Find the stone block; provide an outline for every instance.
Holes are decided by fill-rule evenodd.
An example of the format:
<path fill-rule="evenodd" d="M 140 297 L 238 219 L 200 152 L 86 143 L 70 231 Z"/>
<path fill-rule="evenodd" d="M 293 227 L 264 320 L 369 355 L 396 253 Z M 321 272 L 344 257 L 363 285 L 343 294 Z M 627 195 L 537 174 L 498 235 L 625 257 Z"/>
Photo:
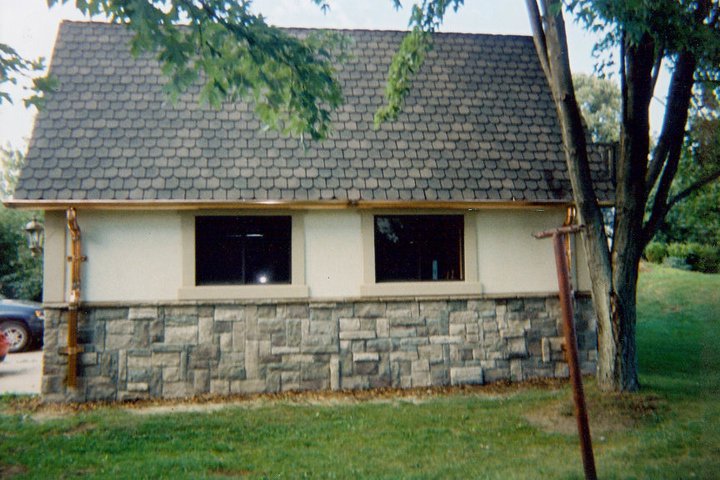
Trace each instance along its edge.
<path fill-rule="evenodd" d="M 466 335 L 466 326 L 463 322 L 459 324 L 450 324 L 449 327 L 449 335 L 452 336 L 462 336 Z"/>
<path fill-rule="evenodd" d="M 332 320 L 311 320 L 309 324 L 309 333 L 312 335 L 320 335 L 335 336 L 337 333 L 337 326 L 336 322 Z"/>
<path fill-rule="evenodd" d="M 88 379 L 86 385 L 86 400 L 91 401 L 114 401 L 117 396 L 117 386 L 114 382 L 108 381 L 108 379 L 101 377 L 97 377 Z"/>
<path fill-rule="evenodd" d="M 349 331 L 356 331 L 361 330 L 360 325 L 360 318 L 339 318 L 339 326 L 340 332 Z"/>
<path fill-rule="evenodd" d="M 164 384 L 170 382 L 178 382 L 182 380 L 182 373 L 179 367 L 166 367 L 162 369 L 162 380 Z"/>
<path fill-rule="evenodd" d="M 285 323 L 284 319 L 278 318 L 259 318 L 257 323 L 258 329 L 259 334 L 263 337 L 268 336 L 273 333 L 284 332 L 285 330 Z"/>
<path fill-rule="evenodd" d="M 543 337 L 541 341 L 542 362 L 547 363 L 552 362 L 551 349 L 551 344 L 549 338 Z"/>
<path fill-rule="evenodd" d="M 175 345 L 196 345 L 198 342 L 198 325 L 184 325 L 182 326 L 166 326 L 165 331 L 164 340 L 166 344 Z"/>
<path fill-rule="evenodd" d="M 400 326 L 396 327 L 391 327 L 389 330 L 389 335 L 391 338 L 412 337 L 416 336 L 417 332 L 416 327 L 412 326 Z"/>
<path fill-rule="evenodd" d="M 151 366 L 159 367 L 179 367 L 180 363 L 180 352 L 153 352 L 151 357 L 132 357 L 128 356 L 128 367 L 133 368 L 142 366 L 146 367 L 149 362 Z"/>
<path fill-rule="evenodd" d="M 144 353 L 140 354 L 130 353 L 126 351 L 122 351 L 119 353 L 126 358 L 126 363 L 128 368 L 132 368 L 136 369 L 141 368 L 149 368 L 153 366 L 152 357 L 150 353 Z"/>
<path fill-rule="evenodd" d="M 281 391 L 288 391 L 299 390 L 300 386 L 300 372 L 282 372 L 280 377 L 281 383 Z"/>
<path fill-rule="evenodd" d="M 365 376 L 349 376 L 341 378 L 341 388 L 351 390 L 365 389 L 369 388 L 369 379 Z"/>
<path fill-rule="evenodd" d="M 232 325 L 232 334 L 233 342 L 232 346 L 233 350 L 240 351 L 244 350 L 246 337 L 246 325 L 244 321 L 235 321 Z"/>
<path fill-rule="evenodd" d="M 427 359 L 431 365 L 436 364 L 443 363 L 443 349 L 442 345 L 436 344 L 430 345 L 422 345 L 418 347 L 418 352 L 419 358 Z"/>
<path fill-rule="evenodd" d="M 230 382 L 230 389 L 231 393 L 238 394 L 245 394 L 262 393 L 266 391 L 266 385 L 264 380 L 256 379 L 254 380 L 239 380 Z"/>
<path fill-rule="evenodd" d="M 105 341 L 105 350 L 115 350 L 128 349 L 133 347 L 133 337 L 132 332 L 128 334 L 107 334 Z"/>
<path fill-rule="evenodd" d="M 292 346 L 299 347 L 302 342 L 302 321 L 295 319 L 287 320 L 286 327 L 286 346 Z"/>
<path fill-rule="evenodd" d="M 209 393 L 217 395 L 230 395 L 230 381 L 226 380 L 215 379 L 211 379 L 210 384 Z"/>
<path fill-rule="evenodd" d="M 354 304 L 353 312 L 356 317 L 377 318 L 385 316 L 386 310 L 386 304 L 383 302 L 359 302 Z"/>
<path fill-rule="evenodd" d="M 209 370 L 205 369 L 193 369 L 189 377 L 192 379 L 192 389 L 195 394 L 200 394 L 209 392 L 211 388 L 211 375 Z"/>
<path fill-rule="evenodd" d="M 510 379 L 513 381 L 521 381 L 525 379 L 522 360 L 518 359 L 514 359 L 510 361 Z"/>
<path fill-rule="evenodd" d="M 450 335 L 446 336 L 442 336 L 438 335 L 439 336 L 430 336 L 429 339 L 431 344 L 458 344 L 463 343 L 463 336 L 454 336 Z"/>
<path fill-rule="evenodd" d="M 389 353 L 389 357 L 391 362 L 400 361 L 416 361 L 419 357 L 417 351 L 395 351 Z"/>
<path fill-rule="evenodd" d="M 409 351 L 413 351 L 417 350 L 419 346 L 429 344 L 429 341 L 427 337 L 405 337 L 399 339 L 399 346 L 400 350 Z"/>
<path fill-rule="evenodd" d="M 391 328 L 395 327 L 412 326 L 425 326 L 425 318 L 417 316 L 399 316 L 397 317 L 388 317 L 389 324 Z"/>
<path fill-rule="evenodd" d="M 164 322 L 161 320 L 154 320 L 150 322 L 149 333 L 151 343 L 160 343 L 164 341 Z"/>
<path fill-rule="evenodd" d="M 554 371 L 554 376 L 558 378 L 565 378 L 569 377 L 569 368 L 567 363 L 563 362 L 558 362 L 555 364 Z"/>
<path fill-rule="evenodd" d="M 394 340 L 389 338 L 377 338 L 375 339 L 370 339 L 365 342 L 366 351 L 371 352 L 388 352 L 393 351 L 397 344 L 397 339 Z"/>
<path fill-rule="evenodd" d="M 173 306 L 173 307 L 164 307 L 163 317 L 165 321 L 166 325 L 172 325 L 176 326 L 183 325 L 196 325 L 197 323 L 199 313 L 198 311 L 198 307 L 194 306 Z"/>
<path fill-rule="evenodd" d="M 203 317 L 198 320 L 198 343 L 203 344 L 207 344 L 212 343 L 213 339 L 214 322 L 212 318 Z"/>
<path fill-rule="evenodd" d="M 192 396 L 194 392 L 190 388 L 188 384 L 184 382 L 174 382 L 170 381 L 163 384 L 162 390 L 162 394 L 164 398 L 184 398 Z"/>
<path fill-rule="evenodd" d="M 485 380 L 482 367 L 455 367 L 450 369 L 450 381 L 451 385 L 482 385 Z"/>
<path fill-rule="evenodd" d="M 380 357 L 378 353 L 353 353 L 353 362 L 374 362 L 379 361 Z"/>
<path fill-rule="evenodd" d="M 277 316 L 281 318 L 290 319 L 300 319 L 309 317 L 309 305 L 302 303 L 292 304 L 279 305 L 277 308 Z"/>
<path fill-rule="evenodd" d="M 367 331 L 341 331 L 339 334 L 339 338 L 342 340 L 350 340 L 367 339 L 371 339 L 376 338 L 376 332 L 373 330 L 369 330 Z"/>
<path fill-rule="evenodd" d="M 158 307 L 130 307 L 128 313 L 128 318 L 131 320 L 153 320 L 158 318 Z"/>
<path fill-rule="evenodd" d="M 214 317 L 215 321 L 230 321 L 235 322 L 244 320 L 244 315 L 245 311 L 244 307 L 240 306 L 217 306 L 214 311 Z"/>
<path fill-rule="evenodd" d="M 79 362 L 82 365 L 87 366 L 98 365 L 98 354 L 95 352 L 91 352 L 89 353 L 83 353 L 80 355 Z"/>
<path fill-rule="evenodd" d="M 389 337 L 389 320 L 386 318 L 376 318 L 376 326 L 375 330 L 378 337 Z"/>
<path fill-rule="evenodd" d="M 454 311 L 449 314 L 449 321 L 450 325 L 457 324 L 464 324 L 476 322 L 478 318 L 478 315 L 476 311 Z"/>
<path fill-rule="evenodd" d="M 330 372 L 330 386 L 331 390 L 335 391 L 340 389 L 341 382 L 340 375 L 340 366 L 339 357 L 336 355 L 331 355 L 330 360 L 329 368 Z"/>
<path fill-rule="evenodd" d="M 517 337 L 507 338 L 507 348 L 508 354 L 510 358 L 524 358 L 528 356 L 527 342 L 524 336 Z"/>
<path fill-rule="evenodd" d="M 271 355 L 280 355 L 295 354 L 300 353 L 300 347 L 276 346 L 271 346 Z"/>
<path fill-rule="evenodd" d="M 128 382 L 127 385 L 127 391 L 132 392 L 148 392 L 149 388 L 149 384 L 145 382 Z"/>

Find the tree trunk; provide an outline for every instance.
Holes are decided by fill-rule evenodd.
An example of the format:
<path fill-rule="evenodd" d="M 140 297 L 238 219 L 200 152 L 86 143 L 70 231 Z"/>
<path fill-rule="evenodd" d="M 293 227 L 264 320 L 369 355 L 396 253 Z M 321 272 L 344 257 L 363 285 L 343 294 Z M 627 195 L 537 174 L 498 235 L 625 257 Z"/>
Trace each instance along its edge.
<path fill-rule="evenodd" d="M 544 14 L 541 18 L 535 1 L 527 0 L 536 47 L 553 94 L 560 122 L 568 169 L 575 202 L 582 222 L 586 227 L 582 237 L 587 256 L 592 288 L 592 297 L 597 317 L 598 339 L 598 384 L 601 389 L 616 391 L 636 390 L 639 386 L 637 374 L 637 356 L 635 348 L 635 328 L 636 318 L 635 305 L 638 264 L 641 252 L 631 238 L 642 233 L 642 214 L 637 215 L 637 210 L 643 208 L 645 171 L 637 175 L 637 181 L 631 181 L 638 165 L 633 161 L 644 154 L 646 160 L 649 142 L 631 138 L 625 142 L 618 165 L 619 170 L 618 201 L 620 236 L 617 230 L 612 255 L 608 247 L 602 216 L 590 173 L 585 133 L 571 78 L 564 22 L 559 7 L 557 14 L 552 14 L 554 0 L 542 0 Z M 646 100 L 645 92 L 630 89 L 630 93 L 637 97 L 629 118 L 638 122 L 634 130 L 626 130 L 628 138 L 647 125 L 647 111 L 643 120 L 641 104 Z M 645 75 L 643 70 L 632 73 L 638 76 Z M 638 54 L 648 53 L 644 50 Z"/>

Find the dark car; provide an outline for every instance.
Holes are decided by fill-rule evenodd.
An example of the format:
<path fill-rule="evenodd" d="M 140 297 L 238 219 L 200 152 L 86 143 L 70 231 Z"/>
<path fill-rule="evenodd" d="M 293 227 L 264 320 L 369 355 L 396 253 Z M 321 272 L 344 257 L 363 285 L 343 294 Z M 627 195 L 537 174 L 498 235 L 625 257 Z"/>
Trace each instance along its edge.
<path fill-rule="evenodd" d="M 44 313 L 40 304 L 32 302 L 4 299 L 0 299 L 0 331 L 2 331 L 10 344 L 10 353 L 12 353 L 24 351 L 35 345 L 40 345 L 42 341 L 44 329 Z"/>

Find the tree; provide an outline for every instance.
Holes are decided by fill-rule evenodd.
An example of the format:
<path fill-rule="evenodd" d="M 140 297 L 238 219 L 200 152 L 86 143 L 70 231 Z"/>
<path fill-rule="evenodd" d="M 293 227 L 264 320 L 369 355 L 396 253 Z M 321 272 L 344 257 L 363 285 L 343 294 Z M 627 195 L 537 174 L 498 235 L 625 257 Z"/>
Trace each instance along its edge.
<path fill-rule="evenodd" d="M 677 172 L 695 82 L 699 79 L 711 87 L 705 91 L 718 96 L 720 73 L 720 2 L 708 0 L 665 0 L 628 2 L 623 0 L 567 0 L 564 7 L 592 30 L 606 33 L 599 49 L 619 48 L 621 96 L 620 150 L 615 167 L 617 181 L 615 205 L 616 214 L 612 247 L 608 246 L 601 209 L 591 180 L 585 132 L 570 70 L 562 0 L 525 0 L 537 53 L 551 89 L 558 113 L 574 199 L 584 226 L 583 238 L 591 277 L 593 300 L 598 319 L 598 384 L 602 389 L 633 391 L 639 388 L 635 335 L 636 319 L 636 291 L 641 254 L 672 206 L 689 193 L 720 177 L 720 169 L 711 170 L 679 193 L 671 196 L 671 187 Z M 412 30 L 403 42 L 390 69 L 387 104 L 379 113 L 378 121 L 393 117 L 400 109 L 412 75 L 417 70 L 431 44 L 430 33 L 439 26 L 448 7 L 459 8 L 463 0 L 425 0 L 413 8 Z M 657 146 L 650 152 L 649 106 L 663 62 L 672 65 L 672 80 L 668 91 L 664 121 Z"/>
<path fill-rule="evenodd" d="M 621 115 L 620 90 L 616 83 L 608 79 L 586 74 L 574 74 L 572 77 L 578 102 L 585 122 L 586 128 L 593 142 L 598 143 L 610 143 L 619 141 L 620 133 L 620 119 Z"/>
<path fill-rule="evenodd" d="M 720 94 L 720 1 L 711 0 L 525 0 L 537 51 L 556 104 L 575 203 L 585 227 L 583 237 L 592 284 L 593 301 L 598 318 L 598 384 L 608 390 L 634 390 L 639 389 L 635 343 L 636 293 L 640 256 L 671 208 L 680 198 L 720 177 L 720 170 L 711 170 L 676 194 L 671 190 L 678 168 L 695 81 L 702 81 L 713 96 Z M 340 88 L 334 77 L 333 63 L 341 54 L 342 38 L 315 37 L 297 38 L 268 25 L 249 10 L 249 2 L 225 0 L 76 0 L 75 5 L 86 14 L 103 13 L 134 30 L 133 51 L 155 51 L 169 80 L 171 94 L 196 81 L 202 72 L 204 82 L 203 97 L 211 103 L 239 98 L 251 99 L 263 123 L 284 132 L 321 138 L 328 133 L 331 112 L 341 101 Z M 563 7 L 591 30 L 605 34 L 599 48 L 606 51 L 618 46 L 621 95 L 620 150 L 616 160 L 616 218 L 612 247 L 608 247 L 601 210 L 591 180 L 585 133 L 570 69 Z M 401 110 L 404 97 L 412 87 L 412 77 L 419 69 L 448 8 L 459 9 L 464 0 L 424 0 L 412 7 L 411 32 L 404 38 L 388 73 L 387 104 L 377 112 L 376 123 L 391 119 Z M 650 152 L 649 105 L 662 64 L 666 63 L 672 70 L 663 126 L 656 147 Z M 323 0 L 311 0 L 320 7 L 328 7 Z M 48 0 L 51 5 L 69 0 Z M 391 0 L 398 8 L 401 0 Z"/>
<path fill-rule="evenodd" d="M 26 299 L 39 301 L 42 297 L 42 258 L 33 257 L 25 244 L 23 229 L 36 212 L 25 212 L 11 211 L 0 205 L 0 294 L 10 298 Z M 22 153 L 9 148 L 0 148 L 0 199 L 9 197 L 13 190 L 24 160 Z"/>
<path fill-rule="evenodd" d="M 720 109 L 717 104 L 705 105 L 703 104 L 694 109 L 675 181 L 672 188 L 673 198 L 677 200 L 677 205 L 669 211 L 664 223 L 660 229 L 660 237 L 667 242 L 693 242 L 720 247 L 720 182 L 710 182 L 696 190 L 688 190 L 688 187 L 711 176 L 712 172 L 720 167 Z M 687 192 L 684 197 L 679 196 L 683 192 Z"/>

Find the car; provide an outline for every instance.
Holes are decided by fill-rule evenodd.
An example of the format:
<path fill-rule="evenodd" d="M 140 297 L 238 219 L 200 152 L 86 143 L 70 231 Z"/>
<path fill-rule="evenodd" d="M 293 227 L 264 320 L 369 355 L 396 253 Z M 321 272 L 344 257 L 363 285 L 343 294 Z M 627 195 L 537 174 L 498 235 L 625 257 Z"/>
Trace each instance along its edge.
<path fill-rule="evenodd" d="M 10 344 L 9 351 L 11 353 L 21 352 L 27 350 L 33 346 L 41 345 L 44 331 L 44 312 L 40 304 L 33 302 L 17 300 L 13 300 L 2 298 L 0 301 L 0 332 L 2 332 Z"/>
<path fill-rule="evenodd" d="M 9 341 L 7 339 L 2 331 L 0 331 L 0 362 L 4 361 L 5 358 L 9 351 L 10 345 Z"/>

